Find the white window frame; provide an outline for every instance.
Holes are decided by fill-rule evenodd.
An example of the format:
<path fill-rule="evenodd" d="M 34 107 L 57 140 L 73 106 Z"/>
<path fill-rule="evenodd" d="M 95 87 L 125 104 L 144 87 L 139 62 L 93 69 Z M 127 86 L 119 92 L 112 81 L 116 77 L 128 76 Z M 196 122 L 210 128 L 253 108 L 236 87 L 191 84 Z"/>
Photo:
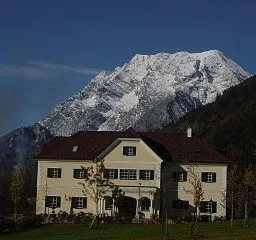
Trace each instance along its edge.
<path fill-rule="evenodd" d="M 105 210 L 113 210 L 113 198 L 109 196 L 107 196 L 110 200 L 111 198 L 112 204 L 110 204 L 107 208 L 106 204 L 107 202 L 105 197 L 104 201 L 105 199 L 105 205 L 104 203 L 105 207 L 104 206 Z"/>
<path fill-rule="evenodd" d="M 120 179 L 123 180 L 137 180 L 137 169 L 120 169 Z"/>
<path fill-rule="evenodd" d="M 111 179 L 115 179 L 115 169 L 108 169 L 108 173 L 107 171 L 108 175 L 108 178 Z"/>
<path fill-rule="evenodd" d="M 52 177 L 54 178 L 58 178 L 59 168 L 53 168 L 52 173 Z"/>
<path fill-rule="evenodd" d="M 83 169 L 79 169 L 78 174 L 78 178 L 83 178 L 84 176 L 84 170 Z"/>
<path fill-rule="evenodd" d="M 83 208 L 84 206 L 84 198 L 82 197 L 77 197 L 76 200 L 76 208 Z"/>
<path fill-rule="evenodd" d="M 52 196 L 51 199 L 52 197 L 51 201 L 51 205 L 50 203 L 51 208 L 57 208 L 57 200 L 58 202 L 57 198 L 58 200 L 57 196 Z"/>
<path fill-rule="evenodd" d="M 143 211 L 150 211 L 151 203 L 150 199 L 143 199 L 140 203 L 140 210 Z M 149 201 L 149 206 L 145 205 L 147 204 L 141 204 L 144 203 L 147 201 Z"/>
<path fill-rule="evenodd" d="M 212 203 L 210 201 L 206 201 L 205 204 L 205 212 L 208 213 L 212 213 Z"/>
<path fill-rule="evenodd" d="M 134 147 L 127 146 L 127 155 L 129 156 L 133 156 L 134 154 Z"/>
<path fill-rule="evenodd" d="M 206 182 L 210 183 L 213 182 L 213 173 L 211 172 L 206 172 Z"/>
<path fill-rule="evenodd" d="M 151 177 L 150 172 L 152 171 L 148 170 L 145 170 L 145 180 L 150 180 L 150 175 Z"/>

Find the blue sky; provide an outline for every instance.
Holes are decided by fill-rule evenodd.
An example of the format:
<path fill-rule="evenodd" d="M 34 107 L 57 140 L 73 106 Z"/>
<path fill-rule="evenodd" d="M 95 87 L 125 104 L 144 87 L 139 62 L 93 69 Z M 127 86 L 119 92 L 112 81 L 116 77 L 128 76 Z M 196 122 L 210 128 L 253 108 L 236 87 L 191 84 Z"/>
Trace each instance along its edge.
<path fill-rule="evenodd" d="M 255 18 L 256 0 L 128 0 L 24 0 L 2 0 L 0 10 L 0 135 L 16 128 L 30 124 L 39 120 L 53 109 L 56 104 L 63 101 L 84 87 L 101 70 L 113 70 L 116 66 L 120 66 L 129 61 L 136 53 L 145 54 L 152 54 L 160 52 L 174 52 L 181 51 L 198 52 L 211 49 L 218 49 L 238 63 L 246 70 L 252 74 L 256 74 L 256 68 L 254 59 L 256 51 L 256 22 Z"/>

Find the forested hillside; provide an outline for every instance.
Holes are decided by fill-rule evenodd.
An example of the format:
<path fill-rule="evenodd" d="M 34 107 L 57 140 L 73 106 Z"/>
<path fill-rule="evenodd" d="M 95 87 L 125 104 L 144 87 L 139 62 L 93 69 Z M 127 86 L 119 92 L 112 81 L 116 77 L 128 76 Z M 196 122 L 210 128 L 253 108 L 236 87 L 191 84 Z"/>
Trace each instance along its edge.
<path fill-rule="evenodd" d="M 225 91 L 223 95 L 218 97 L 215 102 L 201 107 L 189 113 L 176 124 L 166 127 L 171 131 L 184 131 L 188 126 L 192 127 L 194 136 L 197 136 L 204 139 L 211 144 L 212 144 L 221 152 L 229 157 L 231 157 L 234 161 L 245 164 L 252 163 L 256 163 L 256 76 L 254 76 L 244 81 L 244 82 Z"/>

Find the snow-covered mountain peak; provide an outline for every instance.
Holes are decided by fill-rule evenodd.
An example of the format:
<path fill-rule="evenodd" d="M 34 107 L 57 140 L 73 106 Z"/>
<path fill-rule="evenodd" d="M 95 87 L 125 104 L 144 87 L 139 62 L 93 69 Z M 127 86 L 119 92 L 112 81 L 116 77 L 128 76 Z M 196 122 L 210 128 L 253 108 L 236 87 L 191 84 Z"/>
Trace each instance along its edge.
<path fill-rule="evenodd" d="M 144 55 L 136 54 L 129 62 L 109 73 L 103 72 L 98 75 L 80 92 L 63 103 L 57 106 L 52 113 L 39 123 L 51 130 L 51 132 L 57 135 L 69 135 L 79 130 L 121 130 L 126 128 L 132 126 L 140 130 L 153 130 L 159 128 L 171 122 L 175 122 L 186 113 L 202 104 L 206 104 L 215 100 L 218 94 L 222 94 L 224 90 L 239 83 L 250 76 L 238 65 L 231 60 L 225 57 L 223 53 L 217 50 L 210 50 L 205 52 L 199 53 L 178 52 L 173 54 L 165 53 L 160 53 L 153 55 Z"/>

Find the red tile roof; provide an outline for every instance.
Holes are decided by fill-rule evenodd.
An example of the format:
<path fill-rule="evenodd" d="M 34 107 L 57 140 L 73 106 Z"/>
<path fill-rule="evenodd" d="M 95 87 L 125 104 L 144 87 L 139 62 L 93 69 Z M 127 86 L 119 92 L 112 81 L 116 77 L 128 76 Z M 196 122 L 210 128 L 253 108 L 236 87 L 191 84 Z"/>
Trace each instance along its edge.
<path fill-rule="evenodd" d="M 41 160 L 45 159 L 81 160 L 94 160 L 110 145 L 118 138 L 138 138 L 142 140 L 161 158 L 165 161 L 200 163 L 229 163 L 228 159 L 219 153 L 212 147 L 206 143 L 194 137 L 189 138 L 184 134 L 164 132 L 136 132 L 134 129 L 130 128 L 123 132 L 105 131 L 81 131 L 69 137 L 56 137 L 44 146 L 41 152 L 36 158 Z M 74 153 L 72 150 L 74 146 L 78 146 L 78 150 Z"/>

